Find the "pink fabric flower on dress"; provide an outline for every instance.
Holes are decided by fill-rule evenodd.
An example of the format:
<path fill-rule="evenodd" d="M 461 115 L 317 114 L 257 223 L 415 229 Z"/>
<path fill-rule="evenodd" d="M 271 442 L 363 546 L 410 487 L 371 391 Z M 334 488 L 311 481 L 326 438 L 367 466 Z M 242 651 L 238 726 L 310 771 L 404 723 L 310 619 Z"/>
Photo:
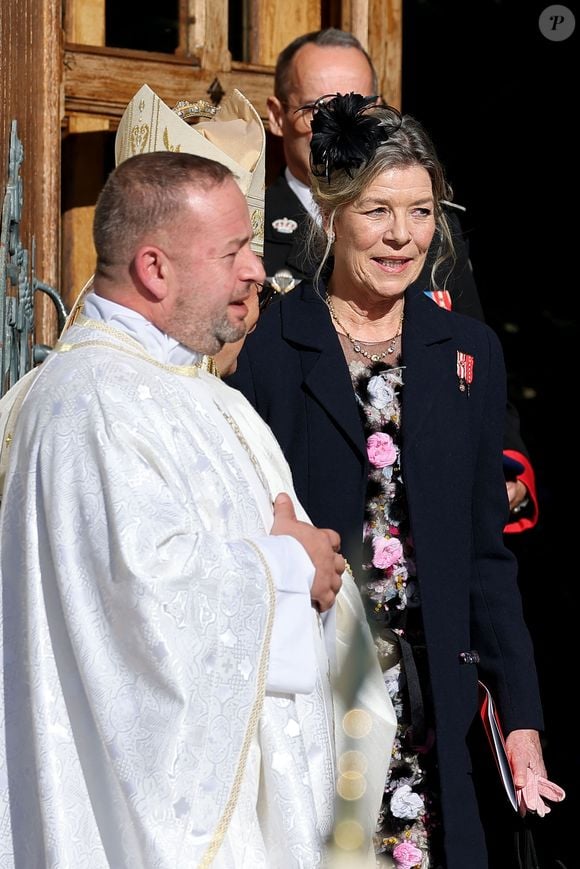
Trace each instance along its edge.
<path fill-rule="evenodd" d="M 400 539 L 379 537 L 372 540 L 373 550 L 373 557 L 372 562 L 375 567 L 381 569 L 386 569 L 397 563 L 401 559 L 403 552 L 403 548 Z"/>
<path fill-rule="evenodd" d="M 397 845 L 393 850 L 393 857 L 396 863 L 397 869 L 413 869 L 420 866 L 422 859 L 422 853 L 412 842 L 404 842 Z"/>
<path fill-rule="evenodd" d="M 397 450 L 390 435 L 380 432 L 378 432 L 371 435 L 367 440 L 367 452 L 369 461 L 374 467 L 383 468 L 394 464 L 397 457 Z"/>

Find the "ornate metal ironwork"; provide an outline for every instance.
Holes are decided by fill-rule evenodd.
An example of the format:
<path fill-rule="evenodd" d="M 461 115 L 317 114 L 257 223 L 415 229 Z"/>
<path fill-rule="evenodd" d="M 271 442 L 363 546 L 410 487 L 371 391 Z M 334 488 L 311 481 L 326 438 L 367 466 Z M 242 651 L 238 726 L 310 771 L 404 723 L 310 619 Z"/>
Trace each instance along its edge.
<path fill-rule="evenodd" d="M 58 292 L 53 288 L 37 279 L 34 273 L 35 261 L 35 246 L 33 237 L 30 252 L 23 246 L 20 236 L 20 228 L 23 205 L 23 190 L 20 168 L 24 158 L 23 146 L 17 134 L 17 122 L 12 120 L 8 166 L 8 180 L 2 208 L 0 227 L 0 398 L 22 376 L 45 358 L 51 347 L 34 343 L 34 305 L 36 292 L 43 292 L 51 298 L 56 308 L 60 331 L 63 327 L 68 312 Z"/>

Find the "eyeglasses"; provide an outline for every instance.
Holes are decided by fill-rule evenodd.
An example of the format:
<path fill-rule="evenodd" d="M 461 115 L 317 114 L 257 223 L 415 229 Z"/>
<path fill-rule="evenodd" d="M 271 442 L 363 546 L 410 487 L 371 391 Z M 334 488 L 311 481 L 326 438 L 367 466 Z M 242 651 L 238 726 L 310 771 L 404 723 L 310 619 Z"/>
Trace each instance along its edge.
<path fill-rule="evenodd" d="M 291 110 L 293 114 L 293 124 L 296 130 L 300 132 L 310 132 L 312 119 L 318 108 L 336 97 L 337 93 L 324 95 L 309 103 L 299 106 L 294 105 L 286 101 L 281 100 L 280 102 L 287 110 Z M 377 102 L 381 101 L 381 96 L 373 95 L 372 98 Z"/>
<path fill-rule="evenodd" d="M 296 287 L 301 281 L 301 279 L 296 279 L 287 269 L 281 269 L 271 276 L 266 277 L 263 283 L 256 283 L 259 292 L 258 301 L 259 311 L 261 314 L 265 310 L 276 295 L 285 295 Z"/>
<path fill-rule="evenodd" d="M 292 124 L 297 132 L 305 133 L 310 132 L 312 119 L 314 112 L 314 104 L 310 104 L 302 106 L 297 106 L 287 102 L 281 101 L 286 110 L 292 112 Z"/>

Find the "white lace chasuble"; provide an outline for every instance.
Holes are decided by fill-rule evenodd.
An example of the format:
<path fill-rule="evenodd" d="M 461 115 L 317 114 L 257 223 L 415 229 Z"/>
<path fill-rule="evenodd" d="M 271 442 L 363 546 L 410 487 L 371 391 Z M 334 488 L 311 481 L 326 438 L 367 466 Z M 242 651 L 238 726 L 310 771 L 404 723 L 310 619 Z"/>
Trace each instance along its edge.
<path fill-rule="evenodd" d="M 24 403 L 13 442 L 0 523 L 4 713 L 0 759 L 0 865 L 9 869 L 182 869 L 210 865 L 219 869 L 289 869 L 324 866 L 324 843 L 333 826 L 335 771 L 333 718 L 326 647 L 319 617 L 311 609 L 302 630 L 313 651 L 313 689 L 306 693 L 266 693 L 277 590 L 273 580 L 296 555 L 294 540 L 267 537 L 272 523 L 272 497 L 292 484 L 274 437 L 242 397 L 210 375 L 147 358 L 137 343 L 86 320 L 65 333 L 66 346 L 48 358 Z"/>

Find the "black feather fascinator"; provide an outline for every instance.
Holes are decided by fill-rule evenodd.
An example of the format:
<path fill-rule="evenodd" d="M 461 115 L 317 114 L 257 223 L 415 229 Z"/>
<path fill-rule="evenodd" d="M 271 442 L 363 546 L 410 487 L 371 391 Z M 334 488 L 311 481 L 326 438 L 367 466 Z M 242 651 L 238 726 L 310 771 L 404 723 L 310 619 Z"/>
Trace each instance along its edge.
<path fill-rule="evenodd" d="M 391 134 L 401 126 L 401 117 L 395 109 L 388 107 L 393 120 L 386 120 L 366 111 L 376 106 L 376 96 L 367 97 L 352 92 L 348 94 L 338 94 L 330 99 L 324 97 L 313 106 L 311 150 L 311 170 L 316 177 L 325 177 L 329 180 L 332 173 L 337 170 L 344 170 L 351 176 L 352 171 L 369 162 L 379 145 L 385 143 Z"/>

